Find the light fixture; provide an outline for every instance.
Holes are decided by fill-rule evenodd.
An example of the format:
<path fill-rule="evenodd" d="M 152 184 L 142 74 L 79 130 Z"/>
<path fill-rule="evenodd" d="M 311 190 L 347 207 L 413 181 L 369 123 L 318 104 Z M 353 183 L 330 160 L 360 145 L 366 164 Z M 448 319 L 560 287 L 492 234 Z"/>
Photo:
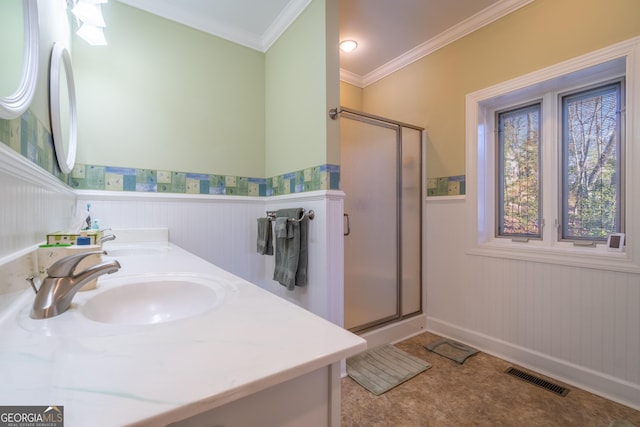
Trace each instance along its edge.
<path fill-rule="evenodd" d="M 351 52 L 356 49 L 358 45 L 356 41 L 352 40 L 345 40 L 341 42 L 340 43 L 340 50 L 346 53 L 347 53 Z"/>
<path fill-rule="evenodd" d="M 100 5 L 96 4 L 88 3 L 84 1 L 79 1 L 73 8 L 71 11 L 79 20 L 86 24 L 101 27 L 105 27 L 106 25 L 102 15 Z"/>
<path fill-rule="evenodd" d="M 102 28 L 97 26 L 93 26 L 85 23 L 80 26 L 79 30 L 75 33 L 86 41 L 91 45 L 96 46 L 103 46 L 108 45 Z"/>
<path fill-rule="evenodd" d="M 72 13 L 76 17 L 76 21 L 80 28 L 75 33 L 90 44 L 95 46 L 100 45 L 107 45 L 103 29 L 106 25 L 101 10 L 101 4 L 107 3 L 109 0 L 67 0 Z"/>

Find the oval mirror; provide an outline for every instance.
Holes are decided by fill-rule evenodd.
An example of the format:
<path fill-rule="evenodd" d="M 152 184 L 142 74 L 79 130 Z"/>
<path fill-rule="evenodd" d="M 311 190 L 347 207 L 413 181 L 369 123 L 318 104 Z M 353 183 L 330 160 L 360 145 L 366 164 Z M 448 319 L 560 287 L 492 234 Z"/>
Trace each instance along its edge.
<path fill-rule="evenodd" d="M 68 50 L 59 43 L 55 43 L 52 52 L 50 68 L 50 105 L 51 125 L 57 161 L 62 172 L 66 174 L 70 173 L 75 163 L 77 140 L 77 122 L 75 88 L 71 60 Z"/>
<path fill-rule="evenodd" d="M 11 119 L 18 117 L 27 110 L 34 96 L 37 80 L 39 45 L 39 34 L 37 4 L 37 0 L 1 0 L 0 5 L 0 41 L 0 57 L 2 61 L 0 68 L 0 118 Z"/>

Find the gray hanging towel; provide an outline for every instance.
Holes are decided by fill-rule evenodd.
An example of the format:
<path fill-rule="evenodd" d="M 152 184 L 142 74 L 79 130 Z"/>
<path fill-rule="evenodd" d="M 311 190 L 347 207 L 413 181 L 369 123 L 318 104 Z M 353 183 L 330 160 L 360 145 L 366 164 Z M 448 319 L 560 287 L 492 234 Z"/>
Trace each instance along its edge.
<path fill-rule="evenodd" d="M 308 264 L 308 235 L 309 217 L 305 215 L 299 224 L 300 236 L 300 249 L 299 253 L 298 266 L 296 274 L 295 285 L 298 286 L 303 286 L 307 284 L 307 280 L 308 276 L 307 274 Z"/>
<path fill-rule="evenodd" d="M 293 232 L 293 227 L 289 227 L 289 218 L 285 216 L 281 217 L 276 217 L 275 222 L 275 234 L 276 238 L 290 238 L 294 237 Z"/>
<path fill-rule="evenodd" d="M 257 234 L 257 253 L 264 255 L 273 255 L 274 252 L 273 247 L 273 242 L 271 222 L 270 218 L 265 217 L 257 219 L 257 225 L 258 229 Z"/>
<path fill-rule="evenodd" d="M 298 219 L 302 216 L 304 212 L 302 208 L 293 208 L 291 209 L 281 209 L 276 212 L 275 241 L 276 241 L 275 256 L 275 268 L 273 278 L 289 290 L 293 290 L 295 286 L 303 286 L 307 284 L 308 246 L 308 217 L 305 216 L 301 221 L 287 221 L 288 218 Z"/>

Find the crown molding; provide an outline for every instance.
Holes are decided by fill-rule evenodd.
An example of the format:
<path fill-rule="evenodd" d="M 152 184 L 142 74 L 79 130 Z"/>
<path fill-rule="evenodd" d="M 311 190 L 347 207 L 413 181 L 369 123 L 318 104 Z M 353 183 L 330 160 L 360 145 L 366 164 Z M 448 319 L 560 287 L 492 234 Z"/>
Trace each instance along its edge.
<path fill-rule="evenodd" d="M 347 70 L 340 68 L 340 80 L 349 84 L 362 88 L 364 88 L 363 77 L 357 74 Z"/>
<path fill-rule="evenodd" d="M 259 35 L 251 32 L 241 30 L 219 21 L 215 21 L 205 16 L 190 13 L 181 8 L 179 2 L 168 3 L 164 2 L 151 2 L 140 0 L 118 0 L 122 3 L 184 25 L 224 39 L 237 44 L 265 53 L 271 46 L 286 30 L 311 2 L 311 0 L 291 0 L 267 29 L 264 34 Z"/>
<path fill-rule="evenodd" d="M 214 21 L 204 16 L 191 13 L 180 7 L 179 2 L 152 2 L 140 0 L 119 0 L 119 2 L 144 11 L 207 33 L 241 45 L 257 50 L 261 50 L 262 46 L 262 40 L 257 36 L 246 31 L 242 31 L 218 21 Z"/>
<path fill-rule="evenodd" d="M 487 8 L 479 12 L 437 36 L 432 38 L 363 76 L 359 76 L 353 73 L 349 75 L 345 71 L 345 82 L 364 88 L 422 58 L 501 18 L 530 3 L 536 0 L 502 0 Z M 341 78 L 345 70 L 341 70 Z"/>
<path fill-rule="evenodd" d="M 312 0 L 291 0 L 274 21 L 267 29 L 261 38 L 262 52 L 266 52 L 298 17 L 306 8 L 310 4 Z"/>

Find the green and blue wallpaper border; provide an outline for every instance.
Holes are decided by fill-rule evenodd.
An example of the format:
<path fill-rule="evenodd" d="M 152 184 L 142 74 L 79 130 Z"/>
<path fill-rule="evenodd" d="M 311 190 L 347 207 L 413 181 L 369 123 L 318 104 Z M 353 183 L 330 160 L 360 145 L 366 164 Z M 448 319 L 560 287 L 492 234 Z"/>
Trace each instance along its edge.
<path fill-rule="evenodd" d="M 67 175 L 62 173 L 57 163 L 52 135 L 47 127 L 29 110 L 19 117 L 11 120 L 0 119 L 0 141 L 32 162 L 39 166 L 53 175 L 61 181 L 67 183 L 68 179 Z"/>
<path fill-rule="evenodd" d="M 427 179 L 427 197 L 442 196 L 451 196 L 466 195 L 466 175 L 456 175 L 458 176 L 439 177 Z"/>
<path fill-rule="evenodd" d="M 69 184 L 72 188 L 86 190 L 122 191 L 191 194 L 227 195 L 263 197 L 319 190 L 339 189 L 340 181 L 340 173 L 339 166 L 327 164 L 268 178 L 261 178 L 173 171 L 144 169 L 94 165 L 76 164 L 69 179 Z"/>

